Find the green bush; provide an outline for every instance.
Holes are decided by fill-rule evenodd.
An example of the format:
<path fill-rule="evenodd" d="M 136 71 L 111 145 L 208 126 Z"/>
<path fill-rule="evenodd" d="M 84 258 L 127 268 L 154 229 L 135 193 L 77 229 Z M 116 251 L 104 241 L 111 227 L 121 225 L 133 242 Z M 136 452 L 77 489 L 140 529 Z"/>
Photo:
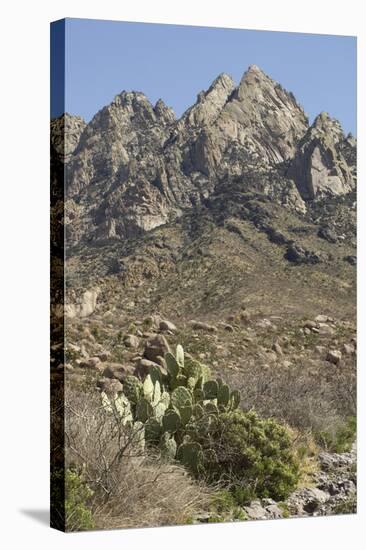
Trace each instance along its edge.
<path fill-rule="evenodd" d="M 203 450 L 203 467 L 201 474 L 210 482 L 224 482 L 230 490 L 237 504 L 244 505 L 253 498 L 257 497 L 261 498 L 268 497 L 281 500 L 287 497 L 291 491 L 295 488 L 299 478 L 299 467 L 292 450 L 292 443 L 289 433 L 285 427 L 271 419 L 260 419 L 254 411 L 246 413 L 238 410 L 233 412 L 219 415 L 208 439 L 198 438 Z"/>
<path fill-rule="evenodd" d="M 65 477 L 65 519 L 66 531 L 78 531 L 92 529 L 94 525 L 93 517 L 91 512 L 87 505 L 93 494 L 92 490 L 88 486 L 77 473 L 72 470 L 67 470 Z"/>
<path fill-rule="evenodd" d="M 341 453 L 349 451 L 356 437 L 357 427 L 356 416 L 351 416 L 334 428 L 334 430 L 323 431 L 316 434 L 316 442 L 327 450 L 331 452 Z"/>

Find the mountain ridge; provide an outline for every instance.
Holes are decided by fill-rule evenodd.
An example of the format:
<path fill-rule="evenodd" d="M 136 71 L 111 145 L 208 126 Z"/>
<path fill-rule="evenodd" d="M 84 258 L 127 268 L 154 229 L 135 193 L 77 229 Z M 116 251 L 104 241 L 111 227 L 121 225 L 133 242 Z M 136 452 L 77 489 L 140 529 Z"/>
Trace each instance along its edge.
<path fill-rule="evenodd" d="M 256 179 L 276 180 L 276 185 L 258 186 L 261 192 L 298 212 L 306 212 L 308 201 L 326 196 L 343 195 L 355 190 L 355 172 L 356 142 L 344 134 L 339 122 L 322 113 L 310 125 L 302 107 L 297 103 L 295 97 L 256 66 L 250 65 L 237 86 L 229 75 L 221 73 L 206 90 L 199 93 L 196 102 L 177 119 L 172 109 L 159 99 L 154 106 L 143 92 L 123 91 L 97 113 L 87 125 L 80 117 L 67 116 L 64 159 L 67 185 L 66 217 L 68 238 L 74 245 L 83 240 L 125 239 L 167 223 L 171 219 L 181 215 L 186 208 L 194 208 L 208 199 L 218 185 L 241 177 L 246 187 L 250 177 L 256 191 Z"/>

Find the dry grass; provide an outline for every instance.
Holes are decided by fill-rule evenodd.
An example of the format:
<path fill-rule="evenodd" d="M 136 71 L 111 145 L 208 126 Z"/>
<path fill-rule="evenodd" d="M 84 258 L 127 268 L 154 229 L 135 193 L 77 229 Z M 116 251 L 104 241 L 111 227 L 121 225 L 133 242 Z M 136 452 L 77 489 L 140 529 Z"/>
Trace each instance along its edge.
<path fill-rule="evenodd" d="M 66 440 L 66 465 L 80 471 L 94 493 L 88 505 L 92 511 L 95 527 L 100 529 L 156 526 L 188 523 L 200 511 L 208 507 L 211 491 L 191 478 L 182 466 L 164 461 L 160 455 L 154 455 L 141 448 L 138 435 L 131 433 L 131 430 L 121 424 L 120 419 L 109 413 L 101 406 L 98 393 L 94 391 L 84 392 L 68 388 L 66 395 L 66 424 L 65 428 Z"/>
<path fill-rule="evenodd" d="M 267 417 L 274 417 L 304 431 L 309 429 L 314 433 L 328 430 L 356 413 L 356 369 L 353 363 L 337 366 L 321 362 L 316 365 L 305 360 L 300 360 L 287 368 L 274 364 L 263 367 L 254 363 L 248 363 L 242 371 L 227 377 L 230 384 L 240 389 L 242 397 L 241 404 L 245 410 L 253 408 L 261 415 Z"/>
<path fill-rule="evenodd" d="M 147 461 L 136 467 L 126 463 L 119 473 L 118 489 L 108 501 L 95 507 L 94 516 L 97 528 L 105 529 L 112 528 L 149 527 L 167 525 L 177 525 L 187 523 L 199 512 L 208 506 L 209 494 L 207 488 L 203 488 L 191 479 L 183 467 L 173 464 L 163 464 L 156 461 Z"/>

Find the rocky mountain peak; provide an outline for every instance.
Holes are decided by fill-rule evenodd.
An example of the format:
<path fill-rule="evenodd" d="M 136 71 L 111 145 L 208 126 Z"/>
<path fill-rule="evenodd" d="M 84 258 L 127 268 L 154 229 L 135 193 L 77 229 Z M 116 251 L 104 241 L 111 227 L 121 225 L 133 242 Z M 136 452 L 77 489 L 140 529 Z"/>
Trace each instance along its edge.
<path fill-rule="evenodd" d="M 239 85 L 233 92 L 226 103 L 218 120 L 218 127 L 228 140 L 237 142 L 250 154 L 265 163 L 270 164 L 281 162 L 291 157 L 294 153 L 296 144 L 308 127 L 308 120 L 302 108 L 296 101 L 292 93 L 285 90 L 255 65 L 251 65 L 243 75 Z"/>
<path fill-rule="evenodd" d="M 154 107 L 154 111 L 157 116 L 163 121 L 167 123 L 172 123 L 176 120 L 176 116 L 175 113 L 172 108 L 168 107 L 164 102 L 162 99 L 159 99 L 155 105 Z"/>
<path fill-rule="evenodd" d="M 220 73 L 217 78 L 213 81 L 207 93 L 208 94 L 212 93 L 214 91 L 218 91 L 216 92 L 220 93 L 220 91 L 224 91 L 227 97 L 231 92 L 232 92 L 235 86 L 235 84 L 231 76 L 225 73 Z"/>
<path fill-rule="evenodd" d="M 351 191 L 354 187 L 354 181 L 351 166 L 349 166 L 342 151 L 351 147 L 346 141 L 342 128 L 338 120 L 331 118 L 328 113 L 322 112 L 315 119 L 313 123 L 298 144 L 296 152 L 290 168 L 290 173 L 294 178 L 299 191 L 305 199 L 311 199 L 328 195 L 342 195 Z"/>
<path fill-rule="evenodd" d="M 240 95 L 242 90 L 246 88 L 244 87 L 249 84 L 250 85 L 259 86 L 266 83 L 270 82 L 275 83 L 256 65 L 250 65 L 247 70 L 243 74 L 241 80 L 238 87 L 237 94 L 239 99 L 241 98 Z"/>
<path fill-rule="evenodd" d="M 206 91 L 202 91 L 198 94 L 196 103 L 183 114 L 182 119 L 186 125 L 193 126 L 207 126 L 215 121 L 235 88 L 235 84 L 233 80 L 229 75 L 222 73 L 215 79 Z"/>
<path fill-rule="evenodd" d="M 333 118 L 326 112 L 321 112 L 315 119 L 313 123 L 310 128 L 311 135 L 315 138 L 330 140 L 335 143 L 337 143 L 345 139 L 344 133 L 340 123 L 337 119 Z"/>

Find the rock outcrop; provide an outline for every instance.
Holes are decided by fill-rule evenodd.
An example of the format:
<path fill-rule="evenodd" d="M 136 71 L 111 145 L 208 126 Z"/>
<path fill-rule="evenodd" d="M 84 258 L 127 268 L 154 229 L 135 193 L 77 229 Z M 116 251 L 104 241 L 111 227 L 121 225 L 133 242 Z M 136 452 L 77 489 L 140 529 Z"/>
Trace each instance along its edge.
<path fill-rule="evenodd" d="M 71 115 L 65 112 L 65 114 L 51 121 L 51 129 L 50 133 L 51 141 L 52 154 L 55 154 L 60 162 L 65 163 L 69 161 L 79 142 L 82 133 L 86 126 L 86 123 L 82 117 Z"/>
<path fill-rule="evenodd" d="M 313 124 L 299 143 L 288 174 L 294 179 L 301 194 L 305 199 L 312 199 L 330 195 L 342 195 L 350 192 L 354 187 L 354 181 L 351 169 L 342 153 L 342 144 L 346 139 L 338 121 L 331 119 L 327 113 L 321 113 L 315 120 Z"/>

